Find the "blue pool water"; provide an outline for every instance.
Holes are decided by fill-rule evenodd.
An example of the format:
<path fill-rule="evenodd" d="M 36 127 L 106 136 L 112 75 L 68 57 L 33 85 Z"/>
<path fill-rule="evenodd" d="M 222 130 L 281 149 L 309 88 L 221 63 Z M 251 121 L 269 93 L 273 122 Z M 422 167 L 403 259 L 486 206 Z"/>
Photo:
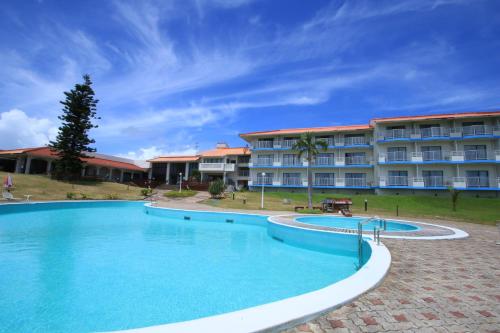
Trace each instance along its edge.
<path fill-rule="evenodd" d="M 357 230 L 359 222 L 367 218 L 353 217 L 329 216 L 310 216 L 308 217 L 302 217 L 296 218 L 296 221 L 306 224 L 316 225 L 330 227 L 350 229 Z M 389 220 L 387 220 L 386 225 L 386 232 L 409 232 L 414 231 L 420 229 L 419 227 L 412 225 Z M 375 221 L 363 224 L 363 230 L 372 230 L 376 227 L 380 227 L 381 225 L 379 221 Z"/>
<path fill-rule="evenodd" d="M 146 211 L 142 203 L 124 202 L 103 202 L 99 203 L 63 203 L 0 206 L 0 332 L 81 332 L 114 330 L 150 326 L 199 318 L 246 308 L 306 293 L 326 286 L 354 274 L 357 261 L 356 252 L 321 251 L 288 245 L 268 235 L 266 218 L 262 216 L 164 211 L 160 214 Z"/>

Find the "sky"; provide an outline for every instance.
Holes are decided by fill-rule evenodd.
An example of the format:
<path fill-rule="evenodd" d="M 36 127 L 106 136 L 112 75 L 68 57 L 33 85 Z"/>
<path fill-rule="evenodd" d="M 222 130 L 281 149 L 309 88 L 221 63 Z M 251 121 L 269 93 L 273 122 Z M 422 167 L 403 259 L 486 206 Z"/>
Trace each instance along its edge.
<path fill-rule="evenodd" d="M 0 9 L 0 149 L 41 146 L 57 135 L 63 92 L 71 90 L 86 72 L 91 76 L 98 103 L 99 127 L 90 132 L 98 152 L 139 159 L 168 154 L 190 154 L 213 147 L 216 142 L 226 142 L 232 146 L 245 146 L 245 142 L 238 137 L 239 133 L 272 129 L 350 124 L 365 124 L 373 117 L 500 109 L 500 1 L 464 0 L 349 1 L 257 0 L 82 1 L 44 0 L 3 0 Z"/>

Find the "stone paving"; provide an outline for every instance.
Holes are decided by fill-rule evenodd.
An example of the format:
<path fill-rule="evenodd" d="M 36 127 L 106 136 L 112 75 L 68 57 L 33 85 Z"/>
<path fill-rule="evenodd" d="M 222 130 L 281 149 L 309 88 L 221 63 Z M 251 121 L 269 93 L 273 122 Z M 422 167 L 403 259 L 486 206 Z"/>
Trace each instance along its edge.
<path fill-rule="evenodd" d="M 391 269 L 384 281 L 379 287 L 363 295 L 353 302 L 316 319 L 283 332 L 286 333 L 313 332 L 473 332 L 500 332 L 500 246 L 494 243 L 500 239 L 500 235 L 496 227 L 461 223 L 446 223 L 442 221 L 434 222 L 462 229 L 470 234 L 470 238 L 458 240 L 409 240 L 383 239 L 384 244 L 390 249 L 392 257 Z"/>

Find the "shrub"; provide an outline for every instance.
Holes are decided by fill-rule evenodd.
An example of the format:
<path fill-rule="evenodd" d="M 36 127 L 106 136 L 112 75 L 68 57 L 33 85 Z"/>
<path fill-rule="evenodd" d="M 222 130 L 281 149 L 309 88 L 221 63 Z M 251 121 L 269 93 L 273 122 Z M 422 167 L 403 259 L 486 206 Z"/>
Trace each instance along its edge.
<path fill-rule="evenodd" d="M 152 195 L 153 190 L 149 187 L 147 188 L 141 189 L 141 192 L 140 192 L 142 196 L 146 197 Z"/>
<path fill-rule="evenodd" d="M 224 191 L 224 182 L 220 179 L 219 179 L 210 183 L 208 190 L 209 193 L 211 194 L 212 198 L 221 198 L 222 195 Z"/>
<path fill-rule="evenodd" d="M 190 197 L 195 195 L 199 192 L 192 190 L 184 190 L 181 192 L 175 191 L 171 191 L 164 193 L 164 196 L 168 198 L 181 198 Z"/>
<path fill-rule="evenodd" d="M 70 200 L 72 200 L 76 199 L 76 193 L 71 192 L 67 192 L 66 194 L 66 198 Z"/>

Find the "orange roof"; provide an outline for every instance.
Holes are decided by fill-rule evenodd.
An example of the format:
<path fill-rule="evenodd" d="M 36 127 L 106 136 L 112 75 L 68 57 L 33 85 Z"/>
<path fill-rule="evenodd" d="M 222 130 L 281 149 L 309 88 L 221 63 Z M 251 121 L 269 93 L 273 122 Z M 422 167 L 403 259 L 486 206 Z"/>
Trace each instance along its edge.
<path fill-rule="evenodd" d="M 392 117 L 376 118 L 372 119 L 370 123 L 383 122 L 403 121 L 416 120 L 439 119 L 449 119 L 462 118 L 484 116 L 500 116 L 500 111 L 483 111 L 481 112 L 468 112 L 458 113 L 436 114 L 427 115 L 409 116 Z"/>
<path fill-rule="evenodd" d="M 124 169 L 134 171 L 145 171 L 145 169 L 138 166 L 132 163 L 123 162 L 117 161 L 94 157 L 95 158 L 83 158 L 82 160 L 86 163 L 90 165 L 105 167 L 116 168 Z M 0 151 L 0 154 L 8 154 L 5 152 L 9 152 L 9 154 L 15 154 L 28 153 L 33 156 L 40 157 L 58 158 L 57 154 L 48 147 L 40 147 L 38 148 L 32 148 L 20 149 L 4 151 Z"/>
<path fill-rule="evenodd" d="M 246 147 L 237 147 L 233 148 L 218 148 L 211 150 L 206 151 L 201 153 L 200 155 L 204 157 L 219 157 L 231 155 L 250 155 L 250 149 Z"/>
<path fill-rule="evenodd" d="M 240 134 L 240 137 L 244 137 L 264 135 L 278 135 L 295 134 L 299 134 L 309 132 L 316 133 L 327 132 L 350 131 L 363 130 L 367 130 L 372 127 L 369 125 L 344 125 L 342 126 L 331 126 L 321 127 L 303 128 L 289 129 L 285 129 L 266 131 L 253 132 Z"/>
<path fill-rule="evenodd" d="M 163 156 L 157 157 L 153 159 L 148 160 L 148 162 L 193 162 L 198 161 L 200 156 L 196 155 L 192 155 L 194 156 Z"/>

